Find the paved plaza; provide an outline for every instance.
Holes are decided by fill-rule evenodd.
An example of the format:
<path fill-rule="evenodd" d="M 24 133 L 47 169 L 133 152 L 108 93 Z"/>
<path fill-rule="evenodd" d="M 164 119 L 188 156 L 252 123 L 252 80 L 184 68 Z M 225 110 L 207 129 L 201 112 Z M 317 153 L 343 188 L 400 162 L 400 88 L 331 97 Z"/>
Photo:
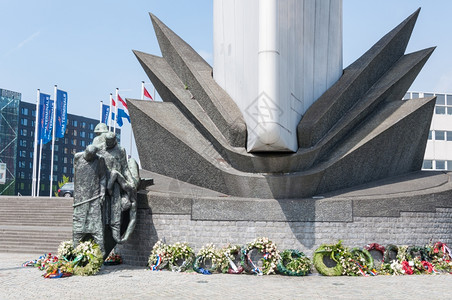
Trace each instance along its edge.
<path fill-rule="evenodd" d="M 452 275 L 386 276 L 366 277 L 327 277 L 316 275 L 301 277 L 290 277 L 277 275 L 265 276 L 217 274 L 211 275 L 202 275 L 195 273 L 174 273 L 167 271 L 155 272 L 147 270 L 143 267 L 135 267 L 126 265 L 112 266 L 104 266 L 97 275 L 88 277 L 76 276 L 59 279 L 45 279 L 41 276 L 43 272 L 31 267 L 21 267 L 22 263 L 27 260 L 35 259 L 40 255 L 32 254 L 18 254 L 0 253 L 0 299 L 152 299 L 168 298 L 175 299 L 314 299 L 408 299 L 446 299 L 451 297 Z"/>

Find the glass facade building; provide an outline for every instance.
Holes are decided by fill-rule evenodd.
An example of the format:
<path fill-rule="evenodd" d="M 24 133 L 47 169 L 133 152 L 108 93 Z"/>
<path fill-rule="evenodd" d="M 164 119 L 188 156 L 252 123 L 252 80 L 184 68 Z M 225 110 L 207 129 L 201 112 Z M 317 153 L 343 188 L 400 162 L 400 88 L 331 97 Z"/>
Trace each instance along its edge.
<path fill-rule="evenodd" d="M 0 163 L 6 164 L 6 168 L 2 174 L 5 183 L 0 183 L 0 195 L 15 195 L 16 164 L 16 152 L 17 154 L 18 132 L 19 108 L 21 98 L 21 94 L 19 93 L 3 89 L 0 89 Z"/>

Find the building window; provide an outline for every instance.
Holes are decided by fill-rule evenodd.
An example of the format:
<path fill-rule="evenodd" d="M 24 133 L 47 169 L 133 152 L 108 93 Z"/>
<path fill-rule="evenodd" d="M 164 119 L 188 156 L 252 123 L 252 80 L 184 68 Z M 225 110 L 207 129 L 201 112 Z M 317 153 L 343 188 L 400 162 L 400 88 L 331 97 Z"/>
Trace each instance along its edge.
<path fill-rule="evenodd" d="M 66 154 L 70 153 L 69 152 L 67 147 L 64 147 L 64 153 Z"/>
<path fill-rule="evenodd" d="M 24 115 L 28 115 L 28 108 L 21 108 L 21 114 Z"/>
<path fill-rule="evenodd" d="M 25 168 L 25 161 L 19 161 L 18 166 L 19 164 L 19 168 Z"/>
<path fill-rule="evenodd" d="M 433 130 L 430 130 L 428 136 L 428 140 L 432 140 L 432 134 L 433 136 L 432 131 Z"/>
<path fill-rule="evenodd" d="M 31 113 L 31 114 L 34 118 L 36 115 L 36 110 L 32 110 Z"/>
<path fill-rule="evenodd" d="M 94 130 L 94 124 L 90 123 L 92 124 L 89 124 L 89 128 L 90 130 Z"/>
<path fill-rule="evenodd" d="M 54 150 L 57 151 L 59 150 L 59 146 L 58 145 L 54 145 Z"/>
<path fill-rule="evenodd" d="M 424 160 L 423 163 L 422 169 L 430 170 L 433 169 L 433 161 L 431 160 Z"/>
<path fill-rule="evenodd" d="M 63 168 L 63 173 L 67 173 L 67 168 L 65 165 Z"/>
<path fill-rule="evenodd" d="M 57 162 L 58 160 L 58 156 L 56 153 L 54 156 L 54 161 Z M 55 150 L 56 150 L 56 149 L 55 148 Z"/>
<path fill-rule="evenodd" d="M 445 140 L 445 131 L 436 130 L 435 133 L 435 140 Z"/>
<path fill-rule="evenodd" d="M 77 131 L 75 128 L 73 131 L 73 136 L 77 136 Z"/>
<path fill-rule="evenodd" d="M 86 127 L 86 122 L 81 122 L 81 127 L 84 128 Z"/>
<path fill-rule="evenodd" d="M 442 115 L 446 114 L 446 107 L 444 106 L 436 106 L 435 109 L 435 114 L 442 114 Z"/>
<path fill-rule="evenodd" d="M 26 156 L 26 151 L 24 150 L 20 150 L 19 152 L 19 156 L 25 158 Z"/>
<path fill-rule="evenodd" d="M 447 104 L 445 102 L 445 95 L 443 94 L 436 94 L 437 99 L 436 100 L 436 104 L 439 105 L 443 105 Z"/>
<path fill-rule="evenodd" d="M 77 146 L 77 139 L 72 139 L 71 142 L 71 144 L 75 146 L 76 144 Z"/>
<path fill-rule="evenodd" d="M 447 131 L 446 134 L 446 140 L 448 141 L 452 141 L 452 131 Z"/>
<path fill-rule="evenodd" d="M 73 120 L 72 123 L 73 126 L 76 127 L 78 126 L 77 120 Z"/>
<path fill-rule="evenodd" d="M 448 160 L 447 163 L 447 169 L 448 171 L 452 171 L 452 161 L 450 160 Z"/>
<path fill-rule="evenodd" d="M 23 147 L 27 147 L 27 141 L 25 140 L 21 140 L 23 139 L 19 140 L 19 145 Z"/>
<path fill-rule="evenodd" d="M 28 120 L 25 118 L 21 118 L 20 122 L 21 124 L 22 125 L 27 126 L 28 124 Z"/>
<path fill-rule="evenodd" d="M 85 148 L 86 144 L 84 140 L 82 140 L 81 139 L 80 144 L 83 148 L 84 146 Z"/>
<path fill-rule="evenodd" d="M 93 133 L 89 133 L 89 137 L 91 140 L 94 139 L 94 134 Z"/>
<path fill-rule="evenodd" d="M 20 129 L 20 135 L 23 136 L 27 136 L 28 132 L 27 129 Z"/>
<path fill-rule="evenodd" d="M 446 169 L 445 162 L 444 160 L 437 160 L 435 161 L 436 169 L 439 170 L 444 170 Z"/>
<path fill-rule="evenodd" d="M 80 133 L 80 137 L 85 138 L 86 136 L 86 132 L 85 131 L 81 131 Z"/>

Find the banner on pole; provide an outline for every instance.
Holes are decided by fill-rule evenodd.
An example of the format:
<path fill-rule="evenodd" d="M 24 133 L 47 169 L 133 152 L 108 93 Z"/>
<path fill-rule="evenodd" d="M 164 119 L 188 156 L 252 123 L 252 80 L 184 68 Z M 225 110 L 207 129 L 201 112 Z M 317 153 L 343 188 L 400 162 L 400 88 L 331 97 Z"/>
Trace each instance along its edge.
<path fill-rule="evenodd" d="M 54 135 L 58 138 L 63 138 L 66 130 L 67 120 L 67 92 L 61 90 L 57 90 L 56 109 L 56 116 L 55 125 L 56 135 Z"/>
<path fill-rule="evenodd" d="M 40 96 L 40 113 L 40 126 L 40 130 L 39 141 L 42 141 L 43 144 L 45 144 L 52 140 L 53 115 L 53 107 L 54 101 L 50 99 L 50 95 L 45 94 L 41 93 Z"/>
<path fill-rule="evenodd" d="M 108 123 L 110 111 L 110 106 L 108 105 L 102 104 L 102 116 L 101 123 L 109 124 Z"/>

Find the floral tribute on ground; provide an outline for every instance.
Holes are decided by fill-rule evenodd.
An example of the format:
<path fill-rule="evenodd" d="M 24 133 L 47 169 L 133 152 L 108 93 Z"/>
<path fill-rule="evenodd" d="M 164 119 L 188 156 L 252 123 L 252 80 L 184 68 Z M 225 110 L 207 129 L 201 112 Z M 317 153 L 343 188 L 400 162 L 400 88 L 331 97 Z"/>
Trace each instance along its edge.
<path fill-rule="evenodd" d="M 58 248 L 58 255 L 54 256 L 50 253 L 42 256 L 37 259 L 23 263 L 24 268 L 26 266 L 36 267 L 40 270 L 45 270 L 44 278 L 60 278 L 75 275 L 79 275 L 83 276 L 94 275 L 98 273 L 101 267 L 104 262 L 102 253 L 100 250 L 99 246 L 90 240 L 80 243 L 74 250 L 72 241 L 63 241 Z"/>

